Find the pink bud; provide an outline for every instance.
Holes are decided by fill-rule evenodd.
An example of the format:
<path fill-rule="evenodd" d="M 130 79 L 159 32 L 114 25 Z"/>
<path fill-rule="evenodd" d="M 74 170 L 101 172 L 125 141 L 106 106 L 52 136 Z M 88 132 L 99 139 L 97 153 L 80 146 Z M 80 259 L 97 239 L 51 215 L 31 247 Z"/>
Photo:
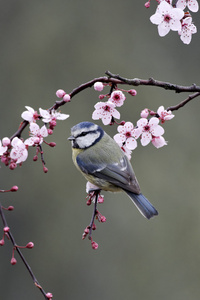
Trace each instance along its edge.
<path fill-rule="evenodd" d="M 91 243 L 92 247 L 94 250 L 98 249 L 98 244 L 96 242 L 92 241 Z"/>
<path fill-rule="evenodd" d="M 121 120 L 120 125 L 123 125 L 127 122 L 123 121 L 122 121 Z"/>
<path fill-rule="evenodd" d="M 85 234 L 88 234 L 89 232 L 89 228 L 87 226 L 84 231 Z"/>
<path fill-rule="evenodd" d="M 56 91 L 56 96 L 59 98 L 63 98 L 66 93 L 64 90 L 60 89 Z"/>
<path fill-rule="evenodd" d="M 48 172 L 48 168 L 44 166 L 43 169 L 44 173 L 47 173 Z"/>
<path fill-rule="evenodd" d="M 93 222 L 92 226 L 92 230 L 96 230 L 96 226 Z"/>
<path fill-rule="evenodd" d="M 17 262 L 17 260 L 13 257 L 12 256 L 11 263 L 13 265 L 15 265 Z"/>
<path fill-rule="evenodd" d="M 3 232 L 9 232 L 10 228 L 7 226 L 6 227 L 5 226 L 3 230 L 5 231 Z"/>
<path fill-rule="evenodd" d="M 26 248 L 31 249 L 34 247 L 34 243 L 33 242 L 29 242 L 26 246 Z"/>
<path fill-rule="evenodd" d="M 4 239 L 0 240 L 0 246 L 2 246 L 6 243 L 5 242 Z"/>
<path fill-rule="evenodd" d="M 56 124 L 56 120 L 51 120 L 49 123 L 51 127 L 55 127 L 57 123 Z"/>
<path fill-rule="evenodd" d="M 50 142 L 49 145 L 51 147 L 55 147 L 56 145 L 56 143 L 54 142 Z"/>
<path fill-rule="evenodd" d="M 101 216 L 101 217 L 100 221 L 103 222 L 101 223 L 106 222 L 106 217 L 105 216 Z"/>
<path fill-rule="evenodd" d="M 99 99 L 101 100 L 105 98 L 105 95 L 101 94 L 103 95 L 99 95 Z"/>
<path fill-rule="evenodd" d="M 104 197 L 101 195 L 99 195 L 98 198 L 98 203 L 103 203 L 104 201 Z"/>
<path fill-rule="evenodd" d="M 65 94 L 63 98 L 63 101 L 66 102 L 70 102 L 71 98 L 69 94 Z"/>
<path fill-rule="evenodd" d="M 8 211 L 10 211 L 14 210 L 14 206 L 9 206 L 8 209 Z"/>
<path fill-rule="evenodd" d="M 156 114 L 154 111 L 150 111 L 150 115 L 153 116 Z"/>
<path fill-rule="evenodd" d="M 94 85 L 94 89 L 97 91 L 102 91 L 104 87 L 103 83 L 101 82 L 96 82 Z"/>
<path fill-rule="evenodd" d="M 51 135 L 53 134 L 53 130 L 52 129 L 48 129 L 48 134 Z"/>
<path fill-rule="evenodd" d="M 38 156 L 36 154 L 33 158 L 33 161 L 37 161 L 38 160 Z"/>
<path fill-rule="evenodd" d="M 15 170 L 13 169 L 17 168 L 17 164 L 15 162 L 11 162 L 9 166 L 10 171 L 11 170 Z"/>
<path fill-rule="evenodd" d="M 142 113 L 140 114 L 142 118 L 147 118 L 149 114 L 149 112 L 147 108 L 146 108 L 140 112 Z"/>
<path fill-rule="evenodd" d="M 2 140 L 2 144 L 3 146 L 7 146 L 10 145 L 10 139 L 8 137 L 4 137 Z"/>
<path fill-rule="evenodd" d="M 132 96 L 136 96 L 137 95 L 137 91 L 134 89 L 132 89 L 127 92 Z"/>
<path fill-rule="evenodd" d="M 52 299 L 53 298 L 53 294 L 49 292 L 46 294 L 46 296 L 48 299 Z"/>
<path fill-rule="evenodd" d="M 17 187 L 16 185 L 12 187 L 10 191 L 12 192 L 16 192 L 18 189 L 18 185 Z"/>
<path fill-rule="evenodd" d="M 88 206 L 91 205 L 91 201 L 92 203 L 91 199 L 88 199 L 86 203 Z"/>
<path fill-rule="evenodd" d="M 150 7 L 150 1 L 149 1 L 145 3 L 145 7 L 148 8 Z"/>

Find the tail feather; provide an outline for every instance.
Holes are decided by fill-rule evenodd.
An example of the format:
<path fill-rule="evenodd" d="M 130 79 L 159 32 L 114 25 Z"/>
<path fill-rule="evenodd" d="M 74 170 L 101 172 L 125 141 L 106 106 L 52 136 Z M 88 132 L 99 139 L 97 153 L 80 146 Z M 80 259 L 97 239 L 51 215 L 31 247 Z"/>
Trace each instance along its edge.
<path fill-rule="evenodd" d="M 148 200 L 143 194 L 140 194 L 138 195 L 132 192 L 126 190 L 125 192 L 126 192 L 138 209 L 142 215 L 148 219 L 152 218 L 154 216 L 158 215 L 158 212 Z"/>

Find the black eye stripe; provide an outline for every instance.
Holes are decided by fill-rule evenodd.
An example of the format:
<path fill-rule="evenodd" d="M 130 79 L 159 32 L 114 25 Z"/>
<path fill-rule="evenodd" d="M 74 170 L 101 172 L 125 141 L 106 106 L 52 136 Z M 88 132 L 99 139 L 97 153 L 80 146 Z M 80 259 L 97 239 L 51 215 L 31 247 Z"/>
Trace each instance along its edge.
<path fill-rule="evenodd" d="M 87 132 L 83 132 L 78 135 L 77 138 L 79 137 L 86 136 L 86 135 L 95 133 L 98 131 L 89 131 Z"/>

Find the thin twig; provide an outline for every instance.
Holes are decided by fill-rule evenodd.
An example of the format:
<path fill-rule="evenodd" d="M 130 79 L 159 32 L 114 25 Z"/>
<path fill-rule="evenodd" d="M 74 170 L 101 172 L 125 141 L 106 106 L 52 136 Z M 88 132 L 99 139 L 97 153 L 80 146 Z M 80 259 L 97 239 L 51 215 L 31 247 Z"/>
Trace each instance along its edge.
<path fill-rule="evenodd" d="M 91 239 L 92 233 L 92 225 L 93 227 L 95 217 L 97 213 L 97 204 L 98 198 L 100 191 L 101 190 L 97 190 L 93 193 L 95 193 L 95 199 L 93 212 L 92 216 L 91 221 L 88 227 L 89 229 L 89 234 L 88 238 Z"/>
<path fill-rule="evenodd" d="M 31 268 L 25 258 L 21 251 L 18 247 L 12 234 L 10 230 L 7 233 L 12 243 L 19 255 L 24 264 L 28 271 L 36 287 L 38 287 L 41 292 L 45 298 L 45 299 L 49 299 L 46 297 L 46 293 L 42 287 L 39 283 L 34 274 Z M 1 202 L 0 205 L 0 214 L 4 227 L 9 227 L 4 213 L 2 207 Z"/>

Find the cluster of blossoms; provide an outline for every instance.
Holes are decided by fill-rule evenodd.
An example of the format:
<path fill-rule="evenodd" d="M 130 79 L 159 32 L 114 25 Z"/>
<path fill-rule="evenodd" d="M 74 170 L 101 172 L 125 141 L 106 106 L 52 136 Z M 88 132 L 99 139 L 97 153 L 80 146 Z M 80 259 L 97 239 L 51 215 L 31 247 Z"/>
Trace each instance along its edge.
<path fill-rule="evenodd" d="M 130 160 L 132 151 L 137 147 L 137 141 L 140 137 L 141 146 L 146 146 L 151 142 L 157 149 L 167 144 L 163 136 L 164 132 L 163 127 L 159 123 L 163 124 L 166 121 L 171 120 L 174 116 L 170 110 L 165 110 L 164 106 L 160 106 L 156 112 L 146 109 L 142 110 L 140 115 L 141 117 L 137 122 L 135 127 L 131 122 L 121 121 L 123 122 L 118 123 L 114 120 L 120 118 L 120 114 L 115 107 L 120 107 L 123 105 L 126 98 L 123 92 L 128 92 L 131 96 L 136 96 L 137 92 L 133 89 L 128 91 L 120 90 L 115 86 L 115 90 L 108 94 L 99 96 L 100 99 L 108 98 L 108 102 L 99 102 L 95 105 L 95 109 L 92 115 L 93 120 L 97 120 L 101 119 L 104 125 L 112 125 L 115 123 L 119 125 L 117 129 L 118 133 L 114 137 L 114 139 Z M 96 229 L 94 222 L 95 219 L 102 223 L 106 221 L 106 219 L 95 207 L 95 209 L 91 223 L 85 228 L 81 239 L 89 238 L 93 249 L 98 249 L 98 244 L 92 240 L 92 230 Z M 103 203 L 104 197 L 100 193 L 99 188 L 88 181 L 86 185 L 87 199 L 87 205 L 91 205 L 92 201 L 95 205 L 98 203 Z M 94 90 L 101 92 L 106 84 L 97 81 L 94 85 Z"/>
<path fill-rule="evenodd" d="M 163 127 L 159 123 L 163 124 L 166 120 L 171 120 L 174 116 L 171 111 L 165 110 L 163 106 L 160 106 L 156 112 L 145 109 L 141 112 L 141 118 L 137 122 L 135 127 L 131 122 L 126 122 L 122 121 L 117 128 L 118 132 L 113 138 L 122 149 L 130 160 L 132 151 L 137 147 L 137 139 L 141 138 L 140 139 L 142 146 L 146 146 L 151 142 L 156 148 L 160 148 L 167 144 L 163 136 L 164 132 Z M 118 107 L 122 106 L 126 98 L 122 91 L 116 90 L 111 93 L 107 102 L 99 102 L 94 106 L 95 110 L 92 115 L 93 120 L 101 119 L 104 125 L 116 123 L 115 118 L 120 119 L 120 114 L 115 107 L 118 106 Z M 103 89 L 103 84 L 98 82 L 94 86 L 95 90 L 100 91 Z M 138 93 L 134 90 L 129 90 L 128 93 L 135 96 Z M 101 95 L 101 99 L 104 96 L 106 95 Z M 150 119 L 147 118 L 150 114 Z"/>
<path fill-rule="evenodd" d="M 180 38 L 184 44 L 188 44 L 191 42 L 192 34 L 196 33 L 198 28 L 193 24 L 191 15 L 188 11 L 184 9 L 188 9 L 193 12 L 198 12 L 199 6 L 197 0 L 179 0 L 173 5 L 171 0 L 156 0 L 158 4 L 156 11 L 150 18 L 150 20 L 153 24 L 158 25 L 158 34 L 162 37 L 168 34 L 170 30 L 177 31 L 180 36 Z M 150 0 L 144 4 L 148 8 L 150 5 Z"/>
<path fill-rule="evenodd" d="M 107 125 L 112 123 L 113 118 L 120 119 L 120 113 L 117 111 L 116 107 L 120 107 L 123 105 L 126 98 L 122 91 L 120 90 L 115 90 L 110 94 L 104 95 L 100 95 L 99 98 L 102 99 L 106 97 L 108 97 L 108 101 L 106 102 L 99 102 L 94 106 L 95 110 L 92 115 L 92 119 L 96 120 L 101 119 L 104 125 Z M 94 89 L 98 91 L 102 91 L 104 87 L 103 83 L 97 81 L 94 85 Z M 128 93 L 134 96 L 137 94 L 135 90 L 129 90 Z"/>
<path fill-rule="evenodd" d="M 31 146 L 35 146 L 37 150 L 36 149 L 36 154 L 33 159 L 35 162 L 38 158 L 38 153 L 44 154 L 43 153 L 41 146 L 43 142 L 52 147 L 56 145 L 54 142 L 48 143 L 43 139 L 52 134 L 54 129 L 56 125 L 56 120 L 65 120 L 70 116 L 66 114 L 62 114 L 54 110 L 49 111 L 39 108 L 40 115 L 32 107 L 26 106 L 27 110 L 22 113 L 21 116 L 25 121 L 29 122 L 30 136 L 25 141 L 20 138 L 16 136 L 11 141 L 8 137 L 4 137 L 0 143 L 0 157 L 2 162 L 12 170 L 16 168 L 18 163 L 20 165 L 28 158 L 28 148 Z M 40 128 L 36 121 L 41 119 L 46 124 Z M 44 173 L 49 170 L 44 166 L 44 162 L 42 159 Z"/>

